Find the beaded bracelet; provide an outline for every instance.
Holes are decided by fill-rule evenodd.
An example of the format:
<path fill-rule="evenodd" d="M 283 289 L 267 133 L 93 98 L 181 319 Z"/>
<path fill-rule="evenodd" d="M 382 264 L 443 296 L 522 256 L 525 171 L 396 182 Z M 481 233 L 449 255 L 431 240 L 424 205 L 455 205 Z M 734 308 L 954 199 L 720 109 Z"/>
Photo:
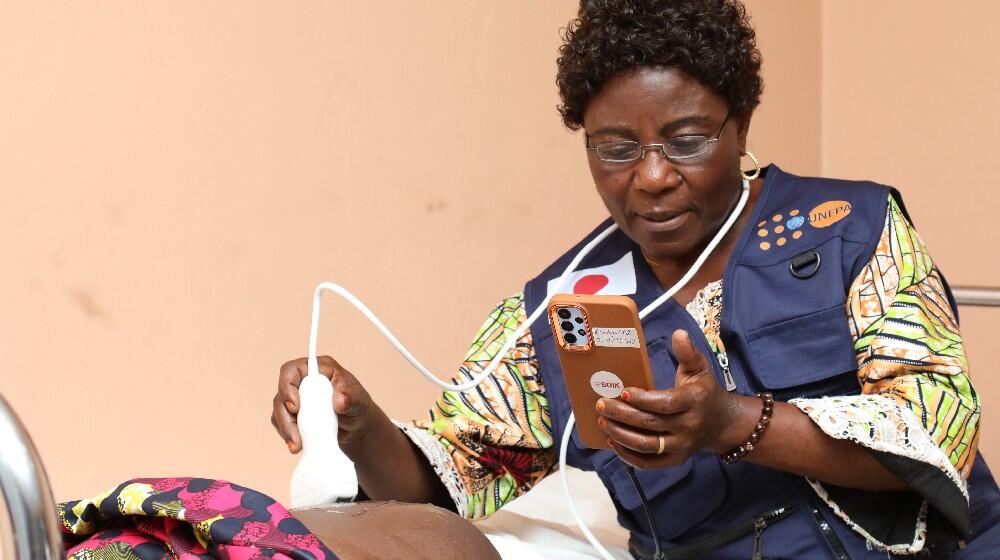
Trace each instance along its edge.
<path fill-rule="evenodd" d="M 745 443 L 720 456 L 722 461 L 726 464 L 731 464 L 735 463 L 749 455 L 752 451 L 770 422 L 773 413 L 774 403 L 774 398 L 772 393 L 768 392 L 757 393 L 757 397 L 761 399 L 763 403 L 762 413 L 753 431 Z"/>

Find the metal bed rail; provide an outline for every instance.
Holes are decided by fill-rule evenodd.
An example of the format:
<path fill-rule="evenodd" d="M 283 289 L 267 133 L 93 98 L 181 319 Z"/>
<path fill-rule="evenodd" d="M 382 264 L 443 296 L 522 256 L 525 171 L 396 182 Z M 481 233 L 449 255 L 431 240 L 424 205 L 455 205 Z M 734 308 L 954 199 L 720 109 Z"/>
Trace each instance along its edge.
<path fill-rule="evenodd" d="M 996 288 L 963 286 L 954 286 L 952 291 L 958 305 L 973 306 L 1000 307 L 1000 289 Z"/>
<path fill-rule="evenodd" d="M 3 497 L 0 501 L 0 558 L 18 560 L 56 560 L 63 558 L 63 548 L 57 522 L 55 503 L 42 462 L 26 430 L 4 398 L 0 394 L 0 489 Z"/>

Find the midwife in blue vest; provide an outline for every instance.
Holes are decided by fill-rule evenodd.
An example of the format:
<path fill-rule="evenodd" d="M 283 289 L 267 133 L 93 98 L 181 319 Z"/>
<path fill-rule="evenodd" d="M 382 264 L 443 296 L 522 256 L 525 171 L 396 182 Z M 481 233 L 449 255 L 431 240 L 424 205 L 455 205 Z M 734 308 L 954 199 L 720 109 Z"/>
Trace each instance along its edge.
<path fill-rule="evenodd" d="M 750 197 L 731 228 L 694 278 L 643 323 L 657 389 L 628 388 L 618 399 L 601 399 L 597 405 L 612 451 L 586 449 L 573 435 L 567 459 L 572 466 L 597 472 L 614 501 L 636 558 L 652 558 L 656 545 L 625 464 L 635 466 L 669 558 L 748 558 L 755 549 L 767 558 L 880 558 L 922 554 L 937 558 L 985 558 L 1000 554 L 1000 493 L 977 448 L 982 406 L 971 383 L 954 301 L 946 281 L 908 217 L 898 190 L 871 182 L 799 177 L 774 165 L 761 168 L 746 144 L 752 116 L 762 94 L 761 59 L 745 8 L 735 0 L 606 0 L 582 2 L 578 18 L 569 23 L 558 59 L 559 109 L 566 127 L 581 131 L 581 153 L 611 217 L 527 282 L 522 290 L 497 304 L 478 333 L 455 379 L 465 381 L 484 368 L 507 336 L 540 304 L 577 250 L 613 221 L 621 228 L 590 255 L 569 285 L 576 292 L 627 294 L 642 308 L 679 280 L 737 207 L 746 181 Z M 370 498 L 438 503 L 472 520 L 489 516 L 556 470 L 560 440 L 571 410 L 548 324 L 538 320 L 479 392 L 442 394 L 426 420 L 394 424 L 369 397 L 355 377 L 329 357 L 320 363 L 341 392 L 333 406 L 341 416 L 341 445 L 357 466 L 360 484 Z M 306 372 L 304 358 L 282 367 L 273 420 L 293 452 L 301 446 L 294 424 L 297 380 Z"/>

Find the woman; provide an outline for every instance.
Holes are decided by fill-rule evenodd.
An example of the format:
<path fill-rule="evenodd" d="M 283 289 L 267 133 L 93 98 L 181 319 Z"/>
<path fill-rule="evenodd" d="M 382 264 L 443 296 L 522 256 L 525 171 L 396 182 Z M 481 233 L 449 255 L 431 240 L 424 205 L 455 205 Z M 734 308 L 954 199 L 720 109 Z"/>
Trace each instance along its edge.
<path fill-rule="evenodd" d="M 976 449 L 981 407 L 969 380 L 953 298 L 909 221 L 897 192 L 877 184 L 800 178 L 772 166 L 749 174 L 749 202 L 694 279 L 643 323 L 657 390 L 628 389 L 619 399 L 601 399 L 597 406 L 613 451 L 594 451 L 570 442 L 569 464 L 597 472 L 610 491 L 636 558 L 651 558 L 660 545 L 673 557 L 877 558 L 926 552 L 940 558 L 978 558 L 1000 542 L 1000 492 Z M 598 192 L 620 230 L 583 262 L 585 269 L 611 265 L 628 279 L 626 293 L 643 306 L 681 278 L 736 207 L 742 191 L 741 166 L 747 135 L 762 89 L 759 52 L 744 8 L 735 0 L 608 0 L 582 3 L 578 19 L 569 25 L 557 66 L 562 118 L 569 129 L 585 131 L 587 160 Z M 340 443 L 357 467 L 360 485 L 371 499 L 436 503 L 472 519 L 488 516 L 552 472 L 570 408 L 548 326 L 539 321 L 477 392 L 442 394 L 427 421 L 395 425 L 372 401 L 356 377 L 328 357 L 320 369 L 337 387 L 334 408 L 341 418 Z M 593 233 L 494 310 L 478 334 L 457 378 L 465 380 L 483 369 L 508 336 L 545 297 L 549 284 Z M 300 445 L 294 421 L 305 358 L 283 365 L 271 420 L 293 453 Z M 623 462 L 639 468 L 638 478 L 657 520 L 656 543 Z"/>

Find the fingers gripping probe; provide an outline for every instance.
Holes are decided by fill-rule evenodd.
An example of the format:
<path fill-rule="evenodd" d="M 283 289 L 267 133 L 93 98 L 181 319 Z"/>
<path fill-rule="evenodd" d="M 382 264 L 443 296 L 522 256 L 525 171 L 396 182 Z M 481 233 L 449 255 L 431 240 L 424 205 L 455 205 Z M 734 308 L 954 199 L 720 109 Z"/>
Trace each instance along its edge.
<path fill-rule="evenodd" d="M 300 408 L 297 419 L 303 446 L 302 457 L 293 474 L 291 484 L 292 507 L 303 507 L 341 500 L 352 500 L 357 494 L 357 477 L 353 464 L 340 449 L 337 438 L 337 419 L 332 407 L 333 387 L 329 380 L 318 371 L 317 344 L 321 297 L 324 291 L 331 291 L 341 296 L 358 309 L 383 335 L 404 358 L 427 379 L 445 391 L 464 392 L 474 388 L 493 373 L 505 356 L 530 327 L 545 311 L 553 295 L 562 291 L 570 276 L 588 254 L 619 227 L 613 223 L 584 246 L 571 261 L 558 280 L 556 289 L 552 290 L 506 342 L 484 370 L 463 384 L 444 382 L 419 362 L 363 302 L 343 287 L 331 282 L 320 283 L 314 294 L 306 377 L 300 382 Z M 741 215 L 749 197 L 749 182 L 743 179 L 740 199 L 730 216 L 685 275 L 673 286 L 639 313 L 640 321 L 670 298 L 691 280 Z M 576 417 L 571 413 L 560 444 L 559 466 L 563 490 L 572 514 L 579 527 L 592 546 L 607 560 L 616 560 L 586 526 L 572 498 L 567 477 L 567 449 Z"/>
<path fill-rule="evenodd" d="M 321 294 L 324 286 L 320 285 L 315 292 L 313 305 L 309 356 L 307 362 L 307 375 L 301 380 L 298 388 L 300 401 L 297 422 L 302 442 L 302 455 L 293 473 L 290 484 L 291 505 L 295 508 L 309 507 L 339 501 L 352 501 L 358 493 L 357 475 L 353 463 L 340 449 L 338 441 L 338 420 L 333 408 L 333 387 L 331 381 L 319 372 L 315 349 L 318 327 Z"/>

